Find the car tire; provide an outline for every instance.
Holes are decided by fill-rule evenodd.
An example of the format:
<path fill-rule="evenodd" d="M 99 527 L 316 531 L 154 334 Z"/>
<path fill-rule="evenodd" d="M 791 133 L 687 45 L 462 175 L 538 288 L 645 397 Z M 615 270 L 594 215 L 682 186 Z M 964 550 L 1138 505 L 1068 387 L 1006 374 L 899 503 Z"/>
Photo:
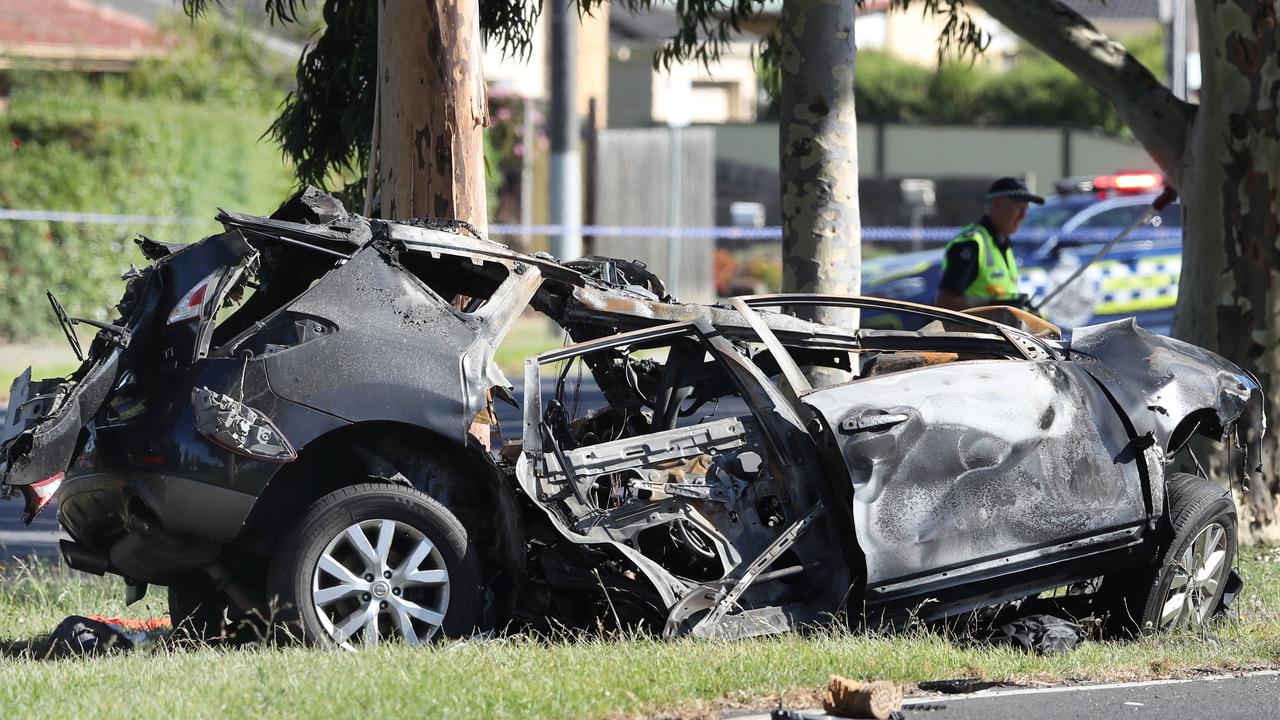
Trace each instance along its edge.
<path fill-rule="evenodd" d="M 275 551 L 267 584 L 275 624 L 293 638 L 312 645 L 334 644 L 349 649 L 395 639 L 414 644 L 443 637 L 457 637 L 473 632 L 479 618 L 483 591 L 477 554 L 461 522 L 440 503 L 412 487 L 382 483 L 346 486 L 315 501 Z"/>
<path fill-rule="evenodd" d="M 1129 590 L 1114 597 L 1111 612 L 1112 628 L 1123 632 L 1146 632 L 1201 629 L 1216 609 L 1221 599 L 1237 550 L 1237 513 L 1230 493 L 1206 479 L 1179 472 L 1167 480 L 1168 499 L 1169 541 L 1161 545 L 1158 565 L 1139 582 L 1129 581 Z M 1124 579 L 1117 577 L 1104 581 L 1104 590 L 1110 585 L 1123 583 Z"/>

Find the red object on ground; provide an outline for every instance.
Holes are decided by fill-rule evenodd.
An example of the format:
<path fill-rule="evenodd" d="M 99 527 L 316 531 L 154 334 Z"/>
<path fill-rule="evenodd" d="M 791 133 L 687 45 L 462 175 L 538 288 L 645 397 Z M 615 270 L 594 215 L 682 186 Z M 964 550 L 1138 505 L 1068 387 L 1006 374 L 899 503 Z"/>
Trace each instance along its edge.
<path fill-rule="evenodd" d="M 161 617 L 145 620 L 114 618 L 110 618 L 93 615 L 88 615 L 89 619 L 118 627 L 123 630 L 134 631 L 143 631 L 147 632 L 172 629 L 172 624 L 169 617 Z"/>

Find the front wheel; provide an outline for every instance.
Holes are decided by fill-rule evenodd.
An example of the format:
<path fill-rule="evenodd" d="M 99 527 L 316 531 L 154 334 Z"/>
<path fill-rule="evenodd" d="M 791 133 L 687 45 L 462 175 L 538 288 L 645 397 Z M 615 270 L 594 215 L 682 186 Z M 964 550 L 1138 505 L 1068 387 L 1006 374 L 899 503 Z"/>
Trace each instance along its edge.
<path fill-rule="evenodd" d="M 1179 474 L 1169 479 L 1169 517 L 1172 528 L 1172 539 L 1163 549 L 1159 566 L 1150 584 L 1135 585 L 1125 599 L 1128 603 L 1118 609 L 1125 624 L 1143 631 L 1197 630 L 1204 626 L 1221 600 L 1237 548 L 1237 513 L 1230 494 L 1204 478 Z M 1140 608 L 1140 614 L 1127 612 Z"/>
<path fill-rule="evenodd" d="M 269 580 L 269 596 L 275 600 L 278 621 L 290 632 L 309 644 L 333 643 L 348 649 L 395 639 L 415 645 L 442 636 L 458 636 L 470 632 L 478 621 L 481 592 L 477 559 L 462 525 L 449 511 L 426 494 L 402 485 L 362 484 L 340 489 L 315 501 L 275 553 Z"/>

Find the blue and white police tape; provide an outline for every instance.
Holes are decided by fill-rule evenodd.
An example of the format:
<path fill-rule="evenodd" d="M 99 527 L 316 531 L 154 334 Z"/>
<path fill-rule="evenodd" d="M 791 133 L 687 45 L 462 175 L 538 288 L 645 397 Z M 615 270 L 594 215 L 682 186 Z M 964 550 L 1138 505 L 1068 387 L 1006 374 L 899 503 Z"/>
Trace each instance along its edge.
<path fill-rule="evenodd" d="M 544 224 L 539 225 L 491 224 L 488 235 L 499 237 L 560 235 L 566 231 L 585 236 L 630 238 L 675 237 L 697 239 L 710 238 L 729 241 L 781 241 L 782 227 L 701 226 L 696 227 L 599 225 L 567 226 Z M 212 219 L 185 217 L 0 208 L 0 221 L 37 222 L 58 222 L 123 226 L 156 225 L 195 225 L 211 223 Z M 900 226 L 874 226 L 861 228 L 864 243 L 944 245 L 960 232 L 961 227 L 938 227 L 916 228 Z M 1103 243 L 1112 238 L 1117 230 L 1108 228 L 1092 228 L 1059 234 L 1058 240 L 1081 244 Z M 1134 231 L 1129 237 L 1131 242 L 1173 240 L 1181 239 L 1181 228 L 1145 227 Z M 1039 244 L 1059 231 L 1039 229 L 1018 233 L 1017 241 Z"/>

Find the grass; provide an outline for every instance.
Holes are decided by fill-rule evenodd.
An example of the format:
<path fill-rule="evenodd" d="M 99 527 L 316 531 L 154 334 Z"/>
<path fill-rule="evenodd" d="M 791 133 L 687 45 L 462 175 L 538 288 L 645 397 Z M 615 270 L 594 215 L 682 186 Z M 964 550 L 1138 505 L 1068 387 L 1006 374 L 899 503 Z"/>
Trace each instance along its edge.
<path fill-rule="evenodd" d="M 533 312 L 527 312 L 513 326 L 495 352 L 494 360 L 512 382 L 519 386 L 523 375 L 523 364 L 526 357 L 557 348 L 569 342 L 562 331 L 548 318 Z"/>
<path fill-rule="evenodd" d="M 830 674 L 900 681 L 969 677 L 1003 681 L 1112 680 L 1168 676 L 1209 669 L 1232 670 L 1280 665 L 1280 554 L 1248 550 L 1242 565 L 1247 587 L 1238 603 L 1242 618 L 1222 621 L 1207 635 L 1154 637 L 1132 642 L 1088 642 L 1069 655 L 1042 658 L 1007 649 L 967 647 L 925 630 L 896 635 L 860 635 L 836 630 L 742 641 L 663 640 L 639 637 L 540 640 L 523 637 L 449 644 L 423 649 L 389 645 L 358 654 L 297 648 L 203 649 L 159 647 L 153 651 L 64 661 L 0 660 L 16 681 L 0 685 L 0 717 L 365 717 L 409 711 L 416 716 L 549 718 L 668 714 L 694 717 L 734 705 L 764 708 L 780 692 L 810 703 Z M 155 591 L 139 605 L 125 609 L 120 583 L 40 566 L 6 569 L 0 579 L 0 635 L 12 640 L 45 633 L 70 612 L 147 618 L 163 612 L 162 592 Z"/>
<path fill-rule="evenodd" d="M 66 341 L 50 341 L 42 343 L 0 344 L 0 411 L 7 406 L 11 382 L 30 366 L 33 380 L 70 375 L 80 365 Z M 87 348 L 89 337 L 81 339 L 82 347 Z"/>

